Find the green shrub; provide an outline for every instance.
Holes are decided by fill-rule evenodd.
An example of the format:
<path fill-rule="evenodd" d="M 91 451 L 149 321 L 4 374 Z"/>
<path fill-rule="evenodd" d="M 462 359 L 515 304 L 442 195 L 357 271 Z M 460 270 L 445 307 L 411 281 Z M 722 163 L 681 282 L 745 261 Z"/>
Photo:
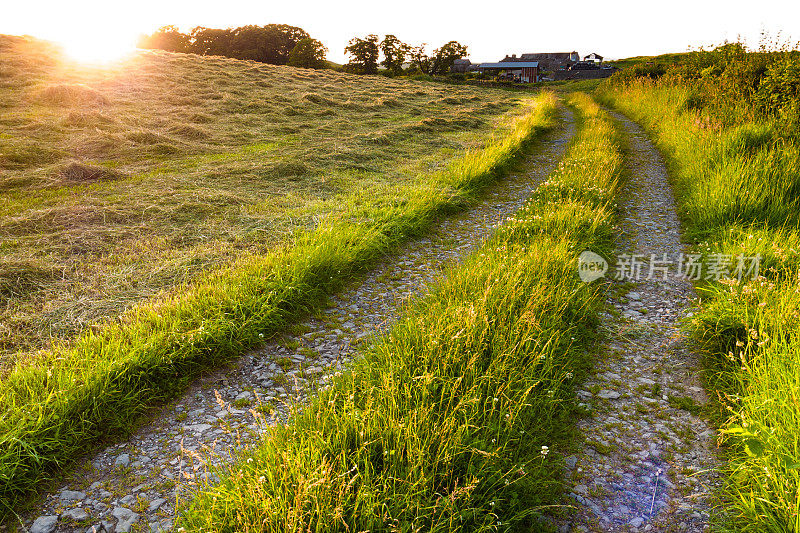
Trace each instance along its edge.
<path fill-rule="evenodd" d="M 780 116 L 787 122 L 794 125 L 800 125 L 800 53 L 788 54 L 772 62 L 767 68 L 763 78 L 754 96 L 755 100 L 761 111 L 768 114 L 774 113 Z"/>
<path fill-rule="evenodd" d="M 611 79 L 611 84 L 621 87 L 627 84 L 658 81 L 662 86 L 675 85 L 690 89 L 685 100 L 685 109 L 699 112 L 704 111 L 716 121 L 727 126 L 733 126 L 756 119 L 779 119 L 778 127 L 786 133 L 796 134 L 800 109 L 800 51 L 784 48 L 776 51 L 762 49 L 752 52 L 739 42 L 725 44 L 709 51 L 702 50 L 678 55 L 660 56 L 648 62 L 639 62 L 615 74 Z"/>

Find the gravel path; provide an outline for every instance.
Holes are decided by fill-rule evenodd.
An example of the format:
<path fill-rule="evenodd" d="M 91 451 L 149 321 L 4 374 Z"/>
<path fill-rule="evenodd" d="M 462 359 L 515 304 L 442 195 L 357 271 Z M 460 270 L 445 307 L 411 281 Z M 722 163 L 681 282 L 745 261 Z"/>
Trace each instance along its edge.
<path fill-rule="evenodd" d="M 567 458 L 567 483 L 577 511 L 561 527 L 561 531 L 708 531 L 709 489 L 716 483 L 715 432 L 707 422 L 696 415 L 706 400 L 698 375 L 699 362 L 678 327 L 680 318 L 689 314 L 688 308 L 695 295 L 691 283 L 677 275 L 678 258 L 683 249 L 677 215 L 663 160 L 640 127 L 621 115 L 615 114 L 631 144 L 628 158 L 629 178 L 623 209 L 622 261 L 610 267 L 611 275 L 627 285 L 615 286 L 627 295 L 611 298 L 619 316 L 608 318 L 608 341 L 600 361 L 578 395 L 590 414 L 578 423 L 586 441 L 581 453 Z M 638 253 L 642 263 L 638 281 L 630 257 Z M 666 279 L 660 267 L 671 267 Z M 650 280 L 650 266 L 656 267 Z"/>
<path fill-rule="evenodd" d="M 41 501 L 37 511 L 24 520 L 33 533 L 60 531 L 100 532 L 157 531 L 172 528 L 176 504 L 190 497 L 200 484 L 217 480 L 207 467 L 231 460 L 232 455 L 255 441 L 266 426 L 285 420 L 286 404 L 304 399 L 307 389 L 324 381 L 348 359 L 357 345 L 393 323 L 407 299 L 440 277 L 443 268 L 468 254 L 486 238 L 498 223 L 518 209 L 536 186 L 552 171 L 575 131 L 572 114 L 562 110 L 561 125 L 537 143 L 531 156 L 508 177 L 488 189 L 474 207 L 459 215 L 444 219 L 427 237 L 410 242 L 330 301 L 330 307 L 297 324 L 291 332 L 240 359 L 234 366 L 201 378 L 179 399 L 158 410 L 124 443 L 113 445 L 90 456 Z"/>

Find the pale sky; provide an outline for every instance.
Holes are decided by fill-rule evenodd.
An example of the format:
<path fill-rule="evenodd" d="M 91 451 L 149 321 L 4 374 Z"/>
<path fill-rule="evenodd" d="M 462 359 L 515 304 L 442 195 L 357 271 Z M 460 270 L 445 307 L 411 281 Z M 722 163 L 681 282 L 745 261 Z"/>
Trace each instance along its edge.
<path fill-rule="evenodd" d="M 689 47 L 706 46 L 742 36 L 752 45 L 757 45 L 762 28 L 772 35 L 800 40 L 800 0 L 674 0 L 667 2 L 640 0 L 517 2 L 499 0 L 487 2 L 415 0 L 382 3 L 371 0 L 342 1 L 188 0 L 136 0 L 129 2 L 110 0 L 0 0 L 0 34 L 27 34 L 72 45 L 76 49 L 94 47 L 93 42 L 99 42 L 108 53 L 133 45 L 138 34 L 150 32 L 162 25 L 173 24 L 186 31 L 195 26 L 226 27 L 253 24 L 283 23 L 300 26 L 329 47 L 328 59 L 345 62 L 344 46 L 351 37 L 375 33 L 379 35 L 390 33 L 410 44 L 425 42 L 437 47 L 450 39 L 468 45 L 472 62 L 497 61 L 507 53 L 577 51 L 582 55 L 594 52 L 612 58 L 685 51 Z"/>

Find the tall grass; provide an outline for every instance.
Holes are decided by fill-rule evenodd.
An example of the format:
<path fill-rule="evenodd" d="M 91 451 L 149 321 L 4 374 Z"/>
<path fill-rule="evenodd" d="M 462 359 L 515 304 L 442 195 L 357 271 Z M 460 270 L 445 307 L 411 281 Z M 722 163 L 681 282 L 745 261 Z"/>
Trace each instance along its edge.
<path fill-rule="evenodd" d="M 720 530 L 763 532 L 798 531 L 800 524 L 800 338 L 797 334 L 800 316 L 800 244 L 798 206 L 800 195 L 800 149 L 794 136 L 782 129 L 780 117 L 730 109 L 732 116 L 762 117 L 731 124 L 714 121 L 693 102 L 696 86 L 690 81 L 634 79 L 605 88 L 602 99 L 646 126 L 670 162 L 678 200 L 695 252 L 703 255 L 706 262 L 728 259 L 731 273 L 720 282 L 700 282 L 702 302 L 689 327 L 703 348 L 708 388 L 719 404 L 718 420 L 729 457 L 726 486 L 722 489 L 723 504 L 716 519 Z M 739 257 L 761 256 L 760 277 L 738 279 L 734 272 Z M 753 104 L 743 101 L 731 105 L 747 106 Z"/>
<path fill-rule="evenodd" d="M 583 284 L 577 277 L 577 257 L 586 247 L 608 255 L 613 241 L 614 197 L 621 160 L 611 123 L 584 94 L 572 100 L 582 116 L 579 132 L 560 166 L 515 215 L 473 256 L 449 273 L 431 293 L 409 308 L 396 326 L 307 404 L 295 410 L 288 424 L 274 427 L 254 450 L 247 452 L 223 474 L 221 483 L 207 488 L 185 509 L 180 526 L 191 531 L 532 531 L 549 529 L 543 515 L 560 498 L 562 487 L 560 448 L 569 428 L 573 402 L 572 384 L 588 365 L 600 301 L 598 285 Z"/>
<path fill-rule="evenodd" d="M 356 205 L 346 218 L 328 220 L 273 253 L 245 257 L 229 267 L 204 276 L 158 300 L 138 305 L 115 322 L 84 333 L 75 342 L 61 344 L 30 359 L 18 360 L 0 384 L 0 507 L 7 512 L 24 492 L 31 489 L 53 469 L 75 457 L 100 436 L 128 429 L 133 418 L 154 402 L 173 396 L 199 371 L 219 364 L 257 345 L 296 316 L 314 307 L 320 299 L 408 236 L 424 231 L 438 215 L 464 205 L 477 190 L 499 176 L 521 151 L 526 143 L 553 125 L 556 102 L 551 93 L 536 98 L 530 112 L 516 121 L 512 130 L 483 149 L 470 152 L 448 168 L 422 181 L 399 188 L 394 202 Z"/>

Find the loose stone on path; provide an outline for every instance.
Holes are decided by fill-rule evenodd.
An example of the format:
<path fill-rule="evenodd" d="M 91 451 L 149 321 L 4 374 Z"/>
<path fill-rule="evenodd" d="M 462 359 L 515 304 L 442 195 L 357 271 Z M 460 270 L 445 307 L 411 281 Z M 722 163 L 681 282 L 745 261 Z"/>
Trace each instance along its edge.
<path fill-rule="evenodd" d="M 621 531 L 673 531 L 702 532 L 708 530 L 710 492 L 716 483 L 715 431 L 702 419 L 670 402 L 680 397 L 700 406 L 706 401 L 698 376 L 699 361 L 679 328 L 679 317 L 686 316 L 694 295 L 691 282 L 669 275 L 667 280 L 640 280 L 626 295 L 611 302 L 621 314 L 620 318 L 606 317 L 609 340 L 604 358 L 596 363 L 594 370 L 578 395 L 591 414 L 577 423 L 587 442 L 582 454 L 566 458 L 566 482 L 575 513 L 560 522 L 560 531 L 616 532 Z M 639 127 L 624 117 L 617 115 L 632 145 L 628 160 L 630 170 L 629 182 L 623 185 L 631 196 L 623 207 L 621 252 L 646 256 L 678 253 L 682 248 L 679 224 L 665 166 L 659 154 Z M 658 219 L 658 232 L 649 223 Z"/>

